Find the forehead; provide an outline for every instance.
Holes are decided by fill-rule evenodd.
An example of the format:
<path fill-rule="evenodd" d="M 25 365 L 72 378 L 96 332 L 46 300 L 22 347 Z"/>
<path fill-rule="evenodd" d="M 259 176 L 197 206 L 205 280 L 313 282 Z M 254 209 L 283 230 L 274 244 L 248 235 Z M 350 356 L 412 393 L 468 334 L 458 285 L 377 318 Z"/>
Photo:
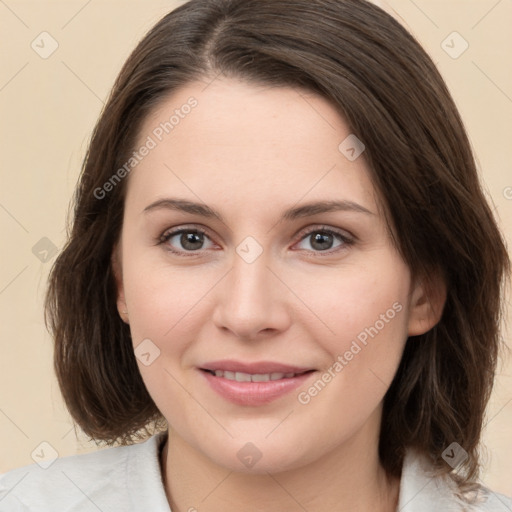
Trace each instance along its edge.
<path fill-rule="evenodd" d="M 127 200 L 136 199 L 140 204 L 169 194 L 215 202 L 221 208 L 223 203 L 269 208 L 276 204 L 318 199 L 356 198 L 370 206 L 375 204 L 373 187 L 364 160 L 364 153 L 355 160 L 348 159 L 342 143 L 351 135 L 349 128 L 337 110 L 325 99 L 313 93 L 288 87 L 263 87 L 232 79 L 222 79 L 206 82 L 194 82 L 183 87 L 164 99 L 143 123 L 135 150 L 145 145 L 150 148 L 131 174 Z"/>

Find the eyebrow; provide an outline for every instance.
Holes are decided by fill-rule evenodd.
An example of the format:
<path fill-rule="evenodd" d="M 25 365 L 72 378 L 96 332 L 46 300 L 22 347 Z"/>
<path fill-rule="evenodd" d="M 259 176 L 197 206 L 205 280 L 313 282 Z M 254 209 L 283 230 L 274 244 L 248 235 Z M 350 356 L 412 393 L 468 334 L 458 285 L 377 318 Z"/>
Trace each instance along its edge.
<path fill-rule="evenodd" d="M 327 200 L 323 201 L 311 202 L 295 207 L 291 207 L 283 212 L 281 219 L 289 221 L 322 213 L 337 211 L 346 211 L 375 215 L 374 213 L 356 202 L 345 200 Z M 155 201 L 143 209 L 143 213 L 148 213 L 156 210 L 167 209 L 180 211 L 201 216 L 207 218 L 215 218 L 224 223 L 224 221 L 220 213 L 206 205 L 182 199 L 177 199 L 166 198 Z"/>

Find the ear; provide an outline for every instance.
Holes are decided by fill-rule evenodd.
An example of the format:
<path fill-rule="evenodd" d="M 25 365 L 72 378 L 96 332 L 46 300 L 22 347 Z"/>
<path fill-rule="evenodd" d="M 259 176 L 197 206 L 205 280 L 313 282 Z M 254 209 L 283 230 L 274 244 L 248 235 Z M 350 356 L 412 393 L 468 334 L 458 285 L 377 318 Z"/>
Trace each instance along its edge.
<path fill-rule="evenodd" d="M 113 249 L 111 256 L 111 264 L 117 291 L 117 297 L 116 302 L 118 311 L 121 318 L 125 323 L 129 324 L 128 310 L 125 299 L 122 269 L 122 265 L 120 245 L 116 244 Z"/>
<path fill-rule="evenodd" d="M 413 286 L 411 293 L 408 332 L 409 337 L 423 334 L 427 332 L 431 329 L 440 321 L 446 300 L 447 293 L 445 280 L 439 274 L 428 278 L 418 278 Z"/>

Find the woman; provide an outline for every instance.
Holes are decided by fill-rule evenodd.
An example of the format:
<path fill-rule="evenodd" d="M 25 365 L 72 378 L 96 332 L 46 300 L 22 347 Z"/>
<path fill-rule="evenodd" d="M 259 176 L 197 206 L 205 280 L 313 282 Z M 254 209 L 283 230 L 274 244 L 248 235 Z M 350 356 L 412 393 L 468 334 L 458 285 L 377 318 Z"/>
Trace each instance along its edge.
<path fill-rule="evenodd" d="M 37 467 L 14 470 L 2 478 L 0 510 L 33 510 L 290 511 L 361 510 L 396 511 L 465 510 L 512 511 L 512 500 L 477 484 L 479 441 L 498 356 L 501 289 L 510 266 L 504 243 L 480 187 L 471 150 L 459 115 L 440 75 L 418 43 L 390 16 L 364 0 L 191 0 L 162 19 L 139 44 L 124 66 L 95 129 L 76 194 L 74 221 L 69 240 L 52 270 L 46 308 L 55 343 L 55 367 L 65 402 L 78 425 L 94 440 L 126 445 L 59 460 L 44 471 Z"/>

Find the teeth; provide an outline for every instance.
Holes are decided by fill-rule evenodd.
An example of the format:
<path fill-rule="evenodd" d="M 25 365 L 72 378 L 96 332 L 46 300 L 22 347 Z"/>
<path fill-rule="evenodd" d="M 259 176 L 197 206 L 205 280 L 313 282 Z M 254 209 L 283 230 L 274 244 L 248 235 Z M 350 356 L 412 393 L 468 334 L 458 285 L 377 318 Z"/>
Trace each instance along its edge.
<path fill-rule="evenodd" d="M 286 373 L 276 372 L 268 374 L 250 374 L 242 372 L 233 372 L 229 371 L 215 370 L 215 376 L 239 382 L 264 382 L 278 380 L 285 378 L 292 378 L 297 375 L 294 373 Z"/>
<path fill-rule="evenodd" d="M 255 374 L 251 376 L 251 381 L 254 382 L 262 382 L 269 381 L 270 379 L 270 375 L 268 374 Z"/>

